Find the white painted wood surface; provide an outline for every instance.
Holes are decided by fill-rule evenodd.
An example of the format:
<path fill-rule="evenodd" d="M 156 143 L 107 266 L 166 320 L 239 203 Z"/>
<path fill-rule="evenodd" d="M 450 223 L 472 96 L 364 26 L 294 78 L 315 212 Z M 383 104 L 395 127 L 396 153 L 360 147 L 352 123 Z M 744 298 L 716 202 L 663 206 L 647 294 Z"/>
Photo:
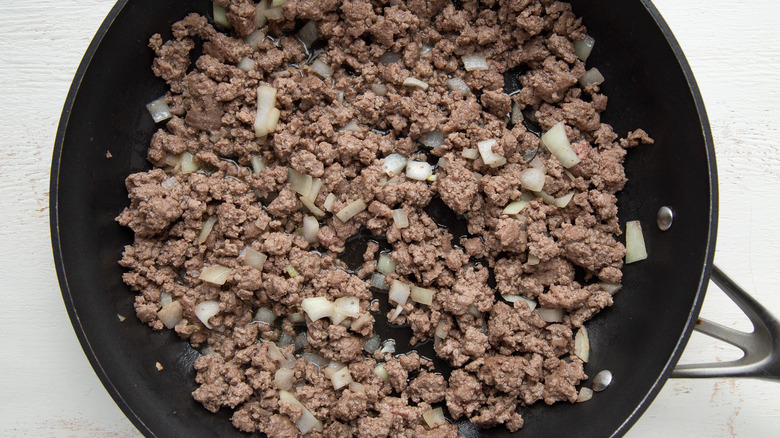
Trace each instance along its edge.
<path fill-rule="evenodd" d="M 114 1 L 108 0 L 29 0 L 25 2 L 4 2 L 0 19 L 0 177 L 0 282 L 2 286 L 0 312 L 3 358 L 0 362 L 0 436 L 138 436 L 98 381 L 81 350 L 64 309 L 53 266 L 48 227 L 48 190 L 51 153 L 60 112 L 74 73 L 85 50 Z M 716 146 L 720 179 L 720 222 L 716 262 L 765 305 L 780 315 L 780 203 L 780 104 L 780 4 L 772 0 L 656 0 L 656 4 L 679 40 L 696 76 L 708 110 Z M 776 436 L 780 427 L 780 383 L 751 380 L 714 379 L 710 380 L 670 380 L 647 412 L 627 435 L 632 438 L 666 436 L 745 437 Z M 706 298 L 703 316 L 732 327 L 750 329 L 750 324 L 714 286 Z M 682 361 L 726 360 L 735 352 L 694 334 Z"/>

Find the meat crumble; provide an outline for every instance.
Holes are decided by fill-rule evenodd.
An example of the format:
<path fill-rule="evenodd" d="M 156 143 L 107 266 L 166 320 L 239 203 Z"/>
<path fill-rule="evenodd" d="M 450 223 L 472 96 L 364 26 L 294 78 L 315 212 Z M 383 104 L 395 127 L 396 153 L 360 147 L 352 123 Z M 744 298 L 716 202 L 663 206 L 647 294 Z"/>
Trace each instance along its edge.
<path fill-rule="evenodd" d="M 170 328 L 204 354 L 195 361 L 198 387 L 192 396 L 211 412 L 231 408 L 234 427 L 275 437 L 458 437 L 457 425 L 436 415 L 439 406 L 454 420 L 465 418 L 485 428 L 503 425 L 512 432 L 524 426 L 520 408 L 536 403 L 576 402 L 585 362 L 575 352 L 574 335 L 588 319 L 613 303 L 607 284 L 620 284 L 624 254 L 615 196 L 627 182 L 622 164 L 628 147 L 653 141 L 641 128 L 621 137 L 599 119 L 608 102 L 597 83 L 580 83 L 587 70 L 574 44 L 586 39 L 586 28 L 567 3 L 550 0 L 370 0 L 289 0 L 277 7 L 248 0 L 214 0 L 230 29 L 194 13 L 173 24 L 170 41 L 156 34 L 148 42 L 155 55 L 152 71 L 166 82 L 169 117 L 153 135 L 147 157 L 154 169 L 127 177 L 130 204 L 116 219 L 136 235 L 121 257 L 125 282 L 134 292 L 137 318 L 157 330 Z M 379 345 L 374 326 L 384 320 L 409 327 L 414 345 L 433 340 L 436 355 L 452 367 L 445 372 L 414 351 L 400 354 Z M 578 163 L 566 165 L 539 136 L 560 127 Z M 369 235 L 361 266 L 353 267 L 340 258 L 357 235 Z M 434 203 L 463 224 L 463 233 L 441 226 L 442 220 L 426 208 Z M 528 169 L 542 169 L 542 188 L 528 190 Z M 203 52 L 192 64 L 190 54 L 201 44 Z"/>

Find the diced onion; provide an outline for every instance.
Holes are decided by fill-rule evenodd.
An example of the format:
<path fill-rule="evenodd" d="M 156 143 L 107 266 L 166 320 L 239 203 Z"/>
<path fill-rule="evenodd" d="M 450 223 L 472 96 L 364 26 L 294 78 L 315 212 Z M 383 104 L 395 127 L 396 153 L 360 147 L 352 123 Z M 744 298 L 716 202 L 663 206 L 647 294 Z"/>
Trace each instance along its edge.
<path fill-rule="evenodd" d="M 467 148 L 462 150 L 461 155 L 464 158 L 472 160 L 476 160 L 479 156 L 479 152 L 477 149 L 471 148 Z"/>
<path fill-rule="evenodd" d="M 518 124 L 516 123 L 521 123 L 524 119 L 521 107 L 519 103 L 515 102 L 513 105 L 511 112 L 510 118 L 510 122 L 514 125 Z"/>
<path fill-rule="evenodd" d="M 183 310 L 181 305 L 179 301 L 173 301 L 160 309 L 157 313 L 158 319 L 164 324 L 167 329 L 172 329 L 182 320 Z"/>
<path fill-rule="evenodd" d="M 442 339 L 446 339 L 448 333 L 445 329 L 445 322 L 442 318 L 438 323 L 435 329 L 434 336 L 437 338 Z"/>
<path fill-rule="evenodd" d="M 489 139 L 477 143 L 478 149 L 484 163 L 489 166 L 494 168 L 499 167 L 507 163 L 506 159 L 502 156 L 492 151 L 492 147 L 498 143 L 495 139 Z"/>
<path fill-rule="evenodd" d="M 317 219 L 311 216 L 305 216 L 303 220 L 303 235 L 305 240 L 310 243 L 314 243 L 317 242 L 317 234 L 320 227 Z"/>
<path fill-rule="evenodd" d="M 255 155 L 251 157 L 251 163 L 254 175 L 255 174 L 259 174 L 266 166 L 265 162 L 262 157 Z"/>
<path fill-rule="evenodd" d="M 593 67 L 586 72 L 579 80 L 579 81 L 582 86 L 587 86 L 592 84 L 597 85 L 602 84 L 605 80 L 604 76 L 600 72 L 597 68 Z"/>
<path fill-rule="evenodd" d="M 227 19 L 227 8 L 213 4 L 213 16 L 215 23 L 228 28 L 232 26 Z"/>
<path fill-rule="evenodd" d="M 213 265 L 203 269 L 200 275 L 199 279 L 215 285 L 223 285 L 226 281 L 232 270 L 229 268 L 218 265 Z"/>
<path fill-rule="evenodd" d="M 410 295 L 411 291 L 410 286 L 398 280 L 394 280 L 390 288 L 388 297 L 389 301 L 396 303 L 401 305 L 405 303 Z"/>
<path fill-rule="evenodd" d="M 282 401 L 301 408 L 302 414 L 299 420 L 295 422 L 295 423 L 301 434 L 306 434 L 312 430 L 319 431 L 323 431 L 323 425 L 304 405 L 297 401 L 293 395 L 285 390 L 279 391 L 281 403 Z"/>
<path fill-rule="evenodd" d="M 334 305 L 326 297 L 315 297 L 313 298 L 307 298 L 303 299 L 301 306 L 304 311 L 312 321 L 320 320 L 319 319 L 332 316 L 334 311 Z"/>
<path fill-rule="evenodd" d="M 431 45 L 427 44 L 423 43 L 425 44 L 422 44 L 422 48 L 420 52 L 420 55 L 424 55 L 430 53 L 433 49 L 433 47 Z"/>
<path fill-rule="evenodd" d="M 268 133 L 273 133 L 275 130 L 279 120 L 281 113 L 278 108 L 271 108 L 269 112 L 268 116 L 266 120 L 266 128 Z"/>
<path fill-rule="evenodd" d="M 360 303 L 358 297 L 341 297 L 334 301 L 335 308 L 347 316 L 354 318 L 359 316 L 360 312 Z"/>
<path fill-rule="evenodd" d="M 172 176 L 161 182 L 160 186 L 166 189 L 169 190 L 178 185 L 178 182 L 175 177 Z"/>
<path fill-rule="evenodd" d="M 312 189 L 312 185 L 313 181 L 311 176 L 302 174 L 298 172 L 291 168 L 288 168 L 288 183 L 292 189 L 302 196 L 307 197 L 310 193 Z"/>
<path fill-rule="evenodd" d="M 374 273 L 371 278 L 371 282 L 370 282 L 372 287 L 382 290 L 386 290 L 389 288 L 388 287 L 385 280 L 385 275 L 380 273 Z"/>
<path fill-rule="evenodd" d="M 343 222 L 346 222 L 359 213 L 365 210 L 366 206 L 365 202 L 361 199 L 357 199 L 343 208 L 338 212 L 336 213 L 336 217 Z"/>
<path fill-rule="evenodd" d="M 196 305 L 194 313 L 198 318 L 208 329 L 214 328 L 209 324 L 208 320 L 219 312 L 219 308 L 220 304 L 218 301 L 204 301 Z"/>
<path fill-rule="evenodd" d="M 387 86 L 383 84 L 371 84 L 371 89 L 376 95 L 381 96 L 385 96 L 387 93 Z"/>
<path fill-rule="evenodd" d="M 469 71 L 488 70 L 488 66 L 487 61 L 485 57 L 481 55 L 463 55 L 462 59 L 465 71 Z"/>
<path fill-rule="evenodd" d="M 373 373 L 385 381 L 389 379 L 389 375 L 385 368 L 383 363 L 381 363 L 376 366 Z"/>
<path fill-rule="evenodd" d="M 374 336 L 366 341 L 366 346 L 365 344 L 364 350 L 370 354 L 373 354 L 379 347 L 381 343 L 381 339 L 378 335 L 374 335 Z"/>
<path fill-rule="evenodd" d="M 368 313 L 362 313 L 359 317 L 355 319 L 350 323 L 348 328 L 354 331 L 358 331 L 368 323 L 373 323 L 373 317 Z"/>
<path fill-rule="evenodd" d="M 574 192 L 570 193 L 557 198 L 555 198 L 554 203 L 555 206 L 559 208 L 565 208 L 569 203 L 573 197 L 574 196 Z"/>
<path fill-rule="evenodd" d="M 355 393 L 365 393 L 365 389 L 364 385 L 354 381 L 353 381 L 349 383 L 349 390 Z"/>
<path fill-rule="evenodd" d="M 311 65 L 313 71 L 319 76 L 324 79 L 331 77 L 333 73 L 333 69 L 322 61 L 317 58 Z"/>
<path fill-rule="evenodd" d="M 523 301 L 528 305 L 530 310 L 532 311 L 537 307 L 537 303 L 535 300 L 529 299 L 523 296 L 519 296 L 519 300 Z"/>
<path fill-rule="evenodd" d="M 405 211 L 401 208 L 392 210 L 394 224 L 397 228 L 402 229 L 407 228 L 409 225 L 408 217 Z"/>
<path fill-rule="evenodd" d="M 616 293 L 622 288 L 622 284 L 615 284 L 611 283 L 599 282 L 598 284 L 606 291 L 612 295 Z"/>
<path fill-rule="evenodd" d="M 256 137 L 265 137 L 269 132 L 269 120 L 271 120 L 274 114 L 272 114 L 275 108 L 277 91 L 275 88 L 268 86 L 262 85 L 257 88 L 257 111 L 254 126 Z"/>
<path fill-rule="evenodd" d="M 433 174 L 432 166 L 428 162 L 411 160 L 407 162 L 406 171 L 406 175 L 408 178 L 420 181 L 424 181 Z"/>
<path fill-rule="evenodd" d="M 248 246 L 245 247 L 244 260 L 245 265 L 252 267 L 258 270 L 262 271 L 264 264 L 267 259 L 266 255 L 255 250 Z"/>
<path fill-rule="evenodd" d="M 552 323 L 559 323 L 563 321 L 563 309 L 553 309 L 543 308 L 539 307 L 538 310 L 540 316 L 545 322 Z"/>
<path fill-rule="evenodd" d="M 184 152 L 181 157 L 181 172 L 186 174 L 188 173 L 192 173 L 198 170 L 198 165 L 194 161 L 194 156 L 189 152 Z"/>
<path fill-rule="evenodd" d="M 259 43 L 261 43 L 265 38 L 265 32 L 260 30 L 256 30 L 248 36 L 245 41 L 253 50 L 257 51 L 259 47 Z M 256 19 L 260 17 L 265 21 L 265 17 L 261 14 L 256 15 Z M 260 6 L 258 3 L 258 9 Z M 265 3 L 261 1 L 260 3 Z M 261 25 L 257 27 L 262 27 Z"/>
<path fill-rule="evenodd" d="M 318 217 L 322 217 L 326 214 L 320 209 L 308 198 L 301 195 L 300 199 L 301 203 L 313 214 Z"/>
<path fill-rule="evenodd" d="M 385 65 L 397 62 L 401 60 L 401 54 L 394 52 L 387 52 L 385 53 L 379 57 L 379 61 L 384 65 Z"/>
<path fill-rule="evenodd" d="M 395 349 L 396 344 L 395 340 L 391 339 L 389 339 L 384 342 L 382 347 L 380 351 L 380 353 L 384 354 L 387 353 L 391 354 L 395 353 L 396 349 L 396 347 Z"/>
<path fill-rule="evenodd" d="M 269 325 L 273 323 L 278 316 L 271 310 L 267 308 L 259 308 L 256 312 L 254 316 L 254 321 L 261 322 Z"/>
<path fill-rule="evenodd" d="M 389 274 L 395 272 L 396 263 L 392 259 L 389 254 L 381 254 L 379 257 L 376 270 L 383 274 Z"/>
<path fill-rule="evenodd" d="M 583 325 L 577 332 L 574 337 L 574 351 L 575 355 L 587 363 L 589 359 L 590 347 L 589 338 L 587 329 Z"/>
<path fill-rule="evenodd" d="M 197 243 L 200 244 L 204 243 L 207 239 L 211 232 L 215 223 L 217 222 L 218 218 L 213 216 L 207 219 L 203 224 L 198 238 Z"/>
<path fill-rule="evenodd" d="M 323 206 L 325 210 L 331 212 L 334 205 L 337 199 L 337 198 L 333 193 L 329 193 L 326 197 Z"/>
<path fill-rule="evenodd" d="M 432 304 L 432 300 L 434 291 L 430 289 L 415 286 L 411 288 L 410 296 L 412 300 L 418 303 L 430 306 Z"/>
<path fill-rule="evenodd" d="M 406 167 L 407 159 L 403 156 L 397 153 L 393 153 L 385 157 L 384 161 L 381 167 L 383 171 L 391 177 L 400 173 Z"/>
<path fill-rule="evenodd" d="M 398 305 L 393 311 L 391 315 L 389 316 L 388 321 L 394 321 L 403 311 L 404 310 L 402 305 L 398 303 Z"/>
<path fill-rule="evenodd" d="M 476 318 L 478 318 L 481 314 L 478 308 L 473 304 L 472 304 L 467 309 L 470 314 Z"/>
<path fill-rule="evenodd" d="M 423 90 L 423 91 L 427 91 L 429 87 L 427 83 L 420 80 L 416 78 L 410 77 L 406 79 L 405 79 L 403 83 L 403 86 L 410 88 L 419 88 Z"/>
<path fill-rule="evenodd" d="M 283 368 L 279 368 L 276 372 L 274 376 L 274 382 L 277 388 L 281 390 L 290 391 L 293 387 L 293 380 L 295 372 L 293 369 Z"/>
<path fill-rule="evenodd" d="M 434 148 L 443 145 L 445 140 L 444 135 L 441 131 L 432 131 L 423 135 L 420 141 L 424 145 L 430 148 Z"/>
<path fill-rule="evenodd" d="M 521 295 L 503 294 L 502 293 L 502 298 L 506 301 L 512 303 L 516 302 L 517 301 L 522 297 Z"/>
<path fill-rule="evenodd" d="M 152 101 L 146 105 L 146 107 L 153 119 L 155 123 L 159 123 L 172 117 L 172 114 L 168 105 L 165 98 L 167 96 L 163 96 L 159 98 Z"/>
<path fill-rule="evenodd" d="M 452 92 L 458 92 L 464 97 L 468 96 L 471 92 L 470 89 L 463 79 L 457 78 L 453 78 L 448 80 L 447 81 L 447 88 Z"/>
<path fill-rule="evenodd" d="M 536 196 L 540 197 L 546 203 L 550 205 L 555 205 L 555 198 L 548 194 L 542 190 L 541 191 L 537 191 L 533 192 Z"/>
<path fill-rule="evenodd" d="M 523 188 L 536 192 L 542 190 L 545 183 L 545 173 L 541 170 L 537 168 L 531 167 L 522 171 L 520 175 L 520 182 Z"/>
<path fill-rule="evenodd" d="M 272 0 L 271 3 L 271 7 L 274 8 L 280 7 L 284 5 L 287 1 L 288 0 Z"/>
<path fill-rule="evenodd" d="M 319 37 L 316 22 L 312 20 L 306 23 L 296 34 L 298 38 L 308 50 L 312 45 Z"/>
<path fill-rule="evenodd" d="M 255 20 L 255 26 L 257 29 L 261 28 L 266 25 L 267 19 L 265 15 L 265 12 L 268 8 L 267 4 L 265 0 L 259 0 L 256 5 Z"/>
<path fill-rule="evenodd" d="M 439 425 L 445 424 L 447 421 L 444 415 L 441 407 L 436 407 L 438 408 L 428 410 L 423 414 L 423 418 L 427 425 L 431 428 L 433 428 Z"/>
<path fill-rule="evenodd" d="M 509 203 L 502 211 L 502 214 L 511 215 L 517 214 L 525 208 L 530 202 L 526 200 L 520 200 Z"/>
<path fill-rule="evenodd" d="M 252 59 L 248 57 L 244 57 L 237 65 L 238 68 L 243 71 L 246 72 L 253 70 L 255 66 L 255 61 Z"/>
<path fill-rule="evenodd" d="M 311 190 L 307 197 L 312 201 L 316 200 L 322 187 L 323 183 L 321 178 L 313 178 L 312 181 L 312 185 Z"/>
<path fill-rule="evenodd" d="M 325 367 L 329 364 L 329 360 L 317 354 L 309 352 L 305 352 L 302 356 L 306 362 L 312 363 L 320 367 Z"/>
<path fill-rule="evenodd" d="M 354 120 L 350 120 L 342 129 L 342 130 L 352 132 L 362 132 L 360 125 L 358 125 Z"/>
<path fill-rule="evenodd" d="M 270 8 L 266 10 L 265 10 L 264 14 L 267 19 L 272 20 L 278 20 L 282 18 L 282 12 L 281 8 Z"/>
<path fill-rule="evenodd" d="M 172 297 L 170 293 L 162 292 L 161 291 L 160 298 L 160 303 L 161 307 L 164 307 L 173 302 L 173 301 Z"/>
<path fill-rule="evenodd" d="M 589 388 L 585 387 L 581 387 L 578 393 L 578 398 L 577 396 L 576 402 L 584 402 L 588 401 L 592 398 L 593 394 L 593 390 Z"/>
<path fill-rule="evenodd" d="M 298 276 L 299 274 L 297 270 L 291 265 L 287 265 L 284 269 L 288 274 L 291 277 L 289 278 L 294 278 Z"/>
<path fill-rule="evenodd" d="M 590 55 L 595 44 L 595 39 L 587 34 L 583 40 L 579 40 L 574 42 L 574 51 L 576 56 L 583 61 L 586 61 Z"/>
<path fill-rule="evenodd" d="M 537 265 L 541 262 L 540 261 L 539 257 L 529 252 L 528 257 L 526 264 L 530 266 Z"/>
<path fill-rule="evenodd" d="M 567 136 L 563 122 L 559 122 L 548 131 L 541 136 L 541 141 L 548 150 L 554 155 L 555 155 L 564 167 L 569 168 L 579 163 L 580 159 L 572 148 Z"/>
<path fill-rule="evenodd" d="M 305 318 L 303 314 L 299 312 L 298 312 L 288 315 L 287 318 L 288 320 L 293 323 L 303 323 L 305 322 Z"/>
<path fill-rule="evenodd" d="M 344 97 L 344 91 L 340 90 L 336 90 L 338 91 L 337 102 L 339 103 L 343 103 Z"/>
<path fill-rule="evenodd" d="M 634 220 L 626 223 L 626 252 L 625 263 L 628 264 L 647 259 L 648 255 L 644 239 L 640 221 Z"/>
<path fill-rule="evenodd" d="M 338 309 L 334 307 L 334 311 L 332 316 L 330 317 L 331 319 L 332 324 L 335 325 L 341 324 L 345 322 L 349 323 L 349 321 L 346 321 L 348 317 L 344 314 Z"/>
<path fill-rule="evenodd" d="M 295 341 L 295 339 L 293 336 L 286 332 L 282 331 L 276 344 L 280 347 L 285 347 L 289 345 L 293 345 Z"/>
<path fill-rule="evenodd" d="M 344 367 L 332 373 L 330 378 L 332 383 L 335 390 L 338 390 L 348 385 L 352 380 L 348 367 L 344 366 Z"/>

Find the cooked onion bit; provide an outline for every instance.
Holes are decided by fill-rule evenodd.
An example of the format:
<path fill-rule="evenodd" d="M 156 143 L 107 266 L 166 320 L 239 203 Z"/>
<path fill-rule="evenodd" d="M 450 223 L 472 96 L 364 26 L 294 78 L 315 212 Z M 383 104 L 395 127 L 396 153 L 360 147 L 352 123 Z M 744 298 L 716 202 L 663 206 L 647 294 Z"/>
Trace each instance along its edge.
<path fill-rule="evenodd" d="M 159 123 L 172 117 L 172 114 L 168 105 L 166 102 L 166 96 L 163 96 L 147 104 L 146 107 L 153 119 L 155 123 Z"/>
<path fill-rule="evenodd" d="M 213 328 L 208 321 L 212 317 L 219 313 L 219 309 L 220 303 L 217 301 L 203 301 L 196 306 L 194 313 L 203 324 L 209 329 L 213 329 Z"/>
<path fill-rule="evenodd" d="M 542 135 L 541 140 L 544 146 L 554 155 L 555 155 L 564 167 L 569 168 L 579 163 L 580 159 L 572 148 L 567 136 L 563 122 L 559 122 L 548 131 Z"/>
<path fill-rule="evenodd" d="M 493 152 L 492 147 L 498 143 L 495 139 L 490 139 L 488 140 L 482 141 L 477 144 L 479 152 L 482 158 L 483 162 L 487 165 L 491 167 L 499 167 L 503 165 L 507 162 L 505 158 L 497 153 Z"/>
<path fill-rule="evenodd" d="M 648 255 L 646 248 L 640 221 L 634 220 L 626 223 L 626 252 L 625 263 L 628 264 L 647 259 Z"/>
<path fill-rule="evenodd" d="M 284 390 L 279 391 L 280 398 L 280 402 L 284 402 L 298 407 L 302 410 L 302 414 L 299 420 L 295 422 L 296 425 L 300 432 L 304 435 L 312 430 L 319 431 L 323 431 L 323 424 L 302 404 L 289 392 Z"/>
<path fill-rule="evenodd" d="M 231 273 L 231 269 L 229 268 L 218 265 L 213 265 L 203 269 L 200 275 L 199 279 L 212 284 L 220 286 L 224 284 Z"/>
<path fill-rule="evenodd" d="M 331 317 L 334 313 L 334 305 L 325 297 L 315 297 L 313 298 L 306 298 L 302 300 L 301 307 L 307 315 L 312 321 L 327 317 Z"/>
<path fill-rule="evenodd" d="M 589 337 L 587 329 L 583 325 L 577 332 L 574 338 L 574 351 L 575 355 L 587 363 L 589 361 L 590 347 Z"/>
<path fill-rule="evenodd" d="M 182 319 L 183 309 L 179 301 L 174 301 L 161 308 L 157 313 L 158 319 L 164 324 L 166 328 L 173 329 Z"/>

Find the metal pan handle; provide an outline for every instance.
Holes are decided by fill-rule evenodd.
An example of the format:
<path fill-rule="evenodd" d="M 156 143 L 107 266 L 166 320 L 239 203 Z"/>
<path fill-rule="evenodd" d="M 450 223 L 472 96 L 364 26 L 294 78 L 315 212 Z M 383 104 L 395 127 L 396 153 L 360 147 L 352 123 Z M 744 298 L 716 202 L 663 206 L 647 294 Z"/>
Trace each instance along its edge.
<path fill-rule="evenodd" d="M 750 333 L 735 330 L 701 318 L 695 329 L 704 334 L 740 348 L 745 353 L 743 357 L 736 361 L 678 365 L 672 373 L 671 377 L 678 378 L 731 377 L 748 377 L 772 380 L 780 380 L 780 321 L 717 267 L 712 270 L 711 280 L 736 303 L 750 320 L 755 330 Z"/>

